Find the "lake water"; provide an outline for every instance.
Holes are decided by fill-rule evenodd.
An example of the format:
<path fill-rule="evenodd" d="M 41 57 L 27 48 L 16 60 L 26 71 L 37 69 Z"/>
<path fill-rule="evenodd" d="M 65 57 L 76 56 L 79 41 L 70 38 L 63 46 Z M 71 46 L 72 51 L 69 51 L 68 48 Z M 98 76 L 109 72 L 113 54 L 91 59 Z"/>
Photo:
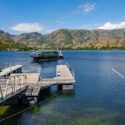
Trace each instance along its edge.
<path fill-rule="evenodd" d="M 115 72 L 111 69 L 114 68 L 123 74 L 125 74 L 125 51 L 63 51 L 65 59 L 75 71 L 76 81 L 75 88 L 73 93 L 60 94 L 43 102 L 31 109 L 26 111 L 19 115 L 1 123 L 1 125 L 125 125 L 125 78 L 118 73 Z M 11 64 L 24 64 L 23 72 L 37 72 L 41 66 L 42 75 L 47 77 L 55 75 L 55 68 L 58 62 L 59 61 L 54 61 L 39 63 L 34 63 L 30 57 L 30 52 L 0 52 L 0 65 L 1 67 Z M 4 113 L 0 117 L 6 116 L 9 114 L 19 110 L 19 107 L 8 106 Z"/>

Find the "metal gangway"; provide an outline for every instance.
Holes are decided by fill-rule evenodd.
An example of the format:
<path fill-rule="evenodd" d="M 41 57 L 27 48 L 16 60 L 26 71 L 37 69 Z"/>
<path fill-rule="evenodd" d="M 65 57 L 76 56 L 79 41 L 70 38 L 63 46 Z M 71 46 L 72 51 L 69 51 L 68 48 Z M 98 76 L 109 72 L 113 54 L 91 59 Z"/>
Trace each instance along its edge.
<path fill-rule="evenodd" d="M 10 76 L 6 78 L 4 77 L 5 78 L 0 78 L 0 103 L 1 103 L 12 97 L 21 92 L 27 88 L 26 79 L 26 75 L 22 74 L 24 75 L 19 75 L 15 76 L 11 75 Z"/>

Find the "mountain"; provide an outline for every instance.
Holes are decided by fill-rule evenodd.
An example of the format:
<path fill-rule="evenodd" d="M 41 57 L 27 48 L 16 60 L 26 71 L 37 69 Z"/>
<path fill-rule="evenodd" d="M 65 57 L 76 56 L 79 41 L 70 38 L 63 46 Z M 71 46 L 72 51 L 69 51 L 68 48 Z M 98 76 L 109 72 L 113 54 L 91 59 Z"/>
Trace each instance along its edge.
<path fill-rule="evenodd" d="M 42 40 L 41 44 L 46 43 L 46 47 L 51 47 L 62 48 L 71 49 L 69 48 L 76 49 L 85 49 L 90 48 L 94 49 L 107 48 L 122 48 L 125 41 L 125 29 L 113 30 L 76 30 L 62 29 L 51 33 L 44 37 L 43 42 Z M 119 43 L 120 41 L 120 45 Z"/>
<path fill-rule="evenodd" d="M 100 29 L 92 30 L 76 30 L 64 29 L 60 29 L 48 34 L 43 35 L 40 33 L 35 32 L 29 33 L 25 33 L 18 35 L 13 35 L 5 32 L 1 30 L 0 35 L 9 38 L 17 43 L 22 44 L 24 44 L 31 47 L 44 48 L 49 49 L 53 48 L 54 49 L 60 48 L 61 49 L 124 49 L 125 47 L 125 29 L 109 30 L 98 30 Z"/>
<path fill-rule="evenodd" d="M 27 44 L 38 44 L 39 42 L 42 38 L 42 34 L 41 34 L 37 32 L 33 32 L 31 33 L 25 33 L 18 35 L 14 36 L 12 39 L 17 42 Z"/>
<path fill-rule="evenodd" d="M 3 31 L 4 30 L 0 30 L 0 50 L 28 50 L 33 48 L 27 46 L 27 45 L 21 43 L 17 43 L 11 39 L 16 36 L 14 35 L 12 35 Z"/>
<path fill-rule="evenodd" d="M 62 29 L 58 30 L 46 35 L 42 35 L 42 34 L 36 32 L 34 33 L 26 33 L 19 35 L 16 36 L 12 39 L 15 41 L 21 43 L 32 45 L 38 45 L 47 48 L 56 48 L 73 49 L 84 49 L 88 48 L 98 49 L 107 47 L 110 48 L 121 48 L 124 46 L 125 36 L 125 29 L 111 30 L 75 30 L 65 29 Z"/>
<path fill-rule="evenodd" d="M 10 33 L 5 32 L 2 30 L 0 30 L 0 36 L 1 36 L 9 38 L 13 37 L 15 35 L 8 34 Z"/>

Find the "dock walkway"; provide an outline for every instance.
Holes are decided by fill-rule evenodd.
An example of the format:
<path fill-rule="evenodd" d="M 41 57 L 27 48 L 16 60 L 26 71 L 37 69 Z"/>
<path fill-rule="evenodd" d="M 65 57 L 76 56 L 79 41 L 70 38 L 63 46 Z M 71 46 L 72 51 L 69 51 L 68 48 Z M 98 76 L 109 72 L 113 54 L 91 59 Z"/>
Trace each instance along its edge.
<path fill-rule="evenodd" d="M 41 78 L 39 73 L 16 73 L 10 72 L 12 73 L 8 79 L 6 79 L 6 82 L 1 81 L 0 84 L 0 99 L 1 99 L 0 103 L 4 101 L 18 93 L 22 92 L 23 90 L 27 88 L 26 92 L 25 93 L 26 96 L 34 96 L 34 97 L 39 95 L 40 90 L 43 89 L 51 87 L 53 85 L 61 85 L 61 88 L 66 89 L 73 89 L 73 84 L 75 83 L 75 79 L 73 74 L 70 69 L 69 69 L 67 65 L 57 65 L 56 70 L 56 77 L 50 78 Z M 13 69 L 16 69 L 22 67 L 20 64 L 19 66 L 13 67 Z M 12 71 L 12 66 L 10 70 L 10 67 L 6 72 L 10 73 L 9 71 Z M 1 76 L 5 75 L 5 73 L 4 72 Z"/>
<path fill-rule="evenodd" d="M 29 87 L 29 88 L 26 93 L 27 96 L 38 96 L 40 90 L 43 89 L 47 88 L 54 85 L 65 85 L 65 86 L 67 85 L 68 87 L 73 84 L 75 83 L 75 79 L 73 74 L 69 69 L 67 66 L 68 65 L 57 65 L 56 70 L 56 77 L 50 78 L 42 78 L 39 80 L 37 76 L 37 79 L 34 85 L 34 89 L 33 87 Z"/>
<path fill-rule="evenodd" d="M 22 66 L 23 65 L 14 65 L 16 66 L 11 66 L 4 69 L 0 72 L 0 78 L 5 77 L 11 74 L 12 73 L 17 72 L 21 72 Z"/>
<path fill-rule="evenodd" d="M 68 84 L 75 83 L 75 80 L 73 72 L 71 72 L 67 65 L 57 65 L 56 71 L 56 75 L 57 83 L 60 84 Z"/>

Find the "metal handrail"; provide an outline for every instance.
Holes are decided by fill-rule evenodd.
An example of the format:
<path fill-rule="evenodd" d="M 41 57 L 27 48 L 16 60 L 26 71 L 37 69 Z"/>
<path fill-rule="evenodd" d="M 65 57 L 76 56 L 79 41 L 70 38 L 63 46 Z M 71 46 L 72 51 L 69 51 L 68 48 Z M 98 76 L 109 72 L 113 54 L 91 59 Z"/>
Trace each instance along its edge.
<path fill-rule="evenodd" d="M 13 93 L 14 94 L 16 92 L 18 92 L 16 91 L 20 89 L 21 91 L 23 87 L 24 88 L 26 84 L 26 76 L 25 75 L 19 75 L 22 77 L 23 76 L 23 79 L 22 79 L 18 76 L 11 76 L 7 79 L 2 79 L 4 78 L 0 79 L 0 90 L 1 98 L 4 99 L 5 99 L 7 95 L 8 95 L 8 91 L 11 91 L 9 93 Z M 12 90 L 9 89 L 12 88 Z"/>

